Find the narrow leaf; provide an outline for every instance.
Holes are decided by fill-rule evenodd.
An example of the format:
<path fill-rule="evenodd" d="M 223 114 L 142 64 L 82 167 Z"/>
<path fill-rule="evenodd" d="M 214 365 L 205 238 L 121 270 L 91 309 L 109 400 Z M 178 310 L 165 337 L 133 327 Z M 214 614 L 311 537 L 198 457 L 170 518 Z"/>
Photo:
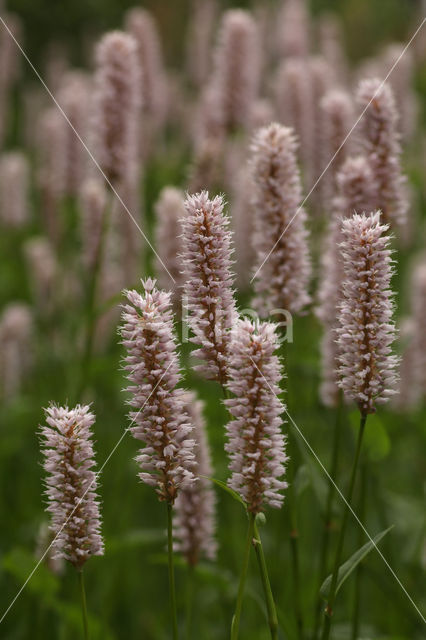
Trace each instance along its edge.
<path fill-rule="evenodd" d="M 369 541 L 354 553 L 344 564 L 340 566 L 338 573 L 338 577 L 336 591 L 336 595 L 343 584 L 356 567 L 364 558 L 377 544 L 393 527 L 393 524 L 392 526 L 377 534 L 372 541 Z M 321 596 L 327 599 L 329 595 L 329 591 L 332 579 L 332 575 L 329 575 L 323 583 L 320 590 Z"/>
<path fill-rule="evenodd" d="M 207 479 L 211 481 L 221 488 L 229 494 L 237 501 L 241 504 L 242 504 L 245 510 L 247 510 L 247 508 L 246 504 L 242 499 L 239 494 L 229 487 L 224 482 L 214 478 L 205 476 L 200 476 Z"/>

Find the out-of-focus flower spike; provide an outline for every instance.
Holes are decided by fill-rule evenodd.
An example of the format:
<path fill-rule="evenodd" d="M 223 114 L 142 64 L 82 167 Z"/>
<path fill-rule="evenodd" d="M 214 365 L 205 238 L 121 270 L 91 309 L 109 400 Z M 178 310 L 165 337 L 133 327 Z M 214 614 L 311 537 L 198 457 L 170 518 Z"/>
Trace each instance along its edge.
<path fill-rule="evenodd" d="M 16 302 L 6 305 L 0 318 L 0 393 L 4 403 L 16 397 L 19 392 L 32 365 L 33 353 L 33 318 L 29 307 L 25 303 Z"/>
<path fill-rule="evenodd" d="M 220 118 L 225 128 L 229 131 L 249 126 L 253 104 L 257 97 L 259 89 L 261 62 L 260 42 L 255 21 L 247 10 L 227 10 L 223 15 L 219 32 L 219 39 L 215 53 L 214 78 L 219 98 Z"/>
<path fill-rule="evenodd" d="M 90 270 L 94 268 L 97 262 L 99 254 L 102 235 L 103 224 L 107 203 L 107 196 L 104 184 L 100 179 L 92 178 L 88 178 L 83 183 L 80 190 L 81 220 L 81 239 L 83 251 L 83 261 L 86 267 Z"/>
<path fill-rule="evenodd" d="M 391 88 L 378 79 L 369 79 L 361 82 L 357 91 L 357 101 L 360 108 L 366 110 L 359 124 L 359 133 L 360 143 L 369 161 L 376 184 L 376 200 L 374 208 L 381 210 L 383 221 L 393 229 L 398 229 L 404 227 L 407 221 L 407 214 L 409 204 L 405 185 L 406 180 L 402 173 L 400 163 L 401 150 L 397 125 L 398 116 Z"/>
<path fill-rule="evenodd" d="M 157 257 L 156 264 L 156 271 L 159 285 L 162 289 L 171 290 L 175 309 L 181 299 L 181 289 L 183 282 L 181 251 L 182 251 L 181 228 L 181 221 L 186 213 L 184 205 L 185 196 L 181 190 L 172 186 L 168 186 L 163 188 L 155 205 L 156 221 L 155 243 L 161 262 Z"/>
<path fill-rule="evenodd" d="M 200 88 L 206 83 L 206 79 L 210 77 L 212 65 L 212 49 L 214 28 L 218 11 L 217 0 L 193 0 L 190 15 L 190 22 L 187 37 L 187 67 L 189 75 L 194 85 Z"/>
<path fill-rule="evenodd" d="M 26 157 L 22 152 L 16 151 L 4 153 L 0 158 L 0 218 L 5 225 L 13 227 L 22 227 L 28 223 L 30 214 L 28 202 L 29 196 L 29 165 Z"/>
<path fill-rule="evenodd" d="M 311 267 L 307 241 L 308 233 L 305 227 L 306 213 L 300 206 L 302 199 L 301 181 L 296 159 L 297 142 L 293 130 L 273 122 L 255 134 L 251 149 L 251 167 L 253 179 L 255 185 L 253 206 L 255 211 L 253 244 L 256 255 L 255 276 L 254 287 L 256 294 L 254 305 L 262 316 L 274 309 L 286 310 L 293 314 L 302 312 L 310 300 L 308 289 Z"/>
<path fill-rule="evenodd" d="M 277 21 L 277 51 L 281 58 L 296 57 L 301 57 L 309 55 L 310 49 L 311 28 L 309 14 L 305 0 L 283 0 Z"/>
<path fill-rule="evenodd" d="M 203 556 L 211 560 L 216 558 L 217 545 L 214 535 L 216 526 L 215 519 L 215 510 L 216 502 L 210 479 L 213 474 L 207 438 L 206 427 L 203 416 L 203 403 L 196 398 L 195 393 L 187 391 L 185 397 L 185 408 L 194 427 L 193 435 L 196 445 L 195 451 L 196 463 L 195 474 L 197 481 L 187 488 L 179 492 L 175 505 L 174 529 L 175 533 L 175 548 L 183 554 L 190 566 L 196 565 Z"/>

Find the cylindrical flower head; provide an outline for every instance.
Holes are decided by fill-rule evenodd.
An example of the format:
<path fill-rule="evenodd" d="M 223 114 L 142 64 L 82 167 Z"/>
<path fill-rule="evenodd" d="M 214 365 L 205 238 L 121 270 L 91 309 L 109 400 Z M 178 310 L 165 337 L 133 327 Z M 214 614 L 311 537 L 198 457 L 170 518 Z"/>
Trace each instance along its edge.
<path fill-rule="evenodd" d="M 89 269 L 93 269 L 97 261 L 101 242 L 103 221 L 105 213 L 107 201 L 106 191 L 102 181 L 95 178 L 88 178 L 82 185 L 80 192 L 81 222 L 81 239 L 83 251 L 83 259 L 85 266 Z"/>
<path fill-rule="evenodd" d="M 292 313 L 300 313 L 310 300 L 307 290 L 311 271 L 307 240 L 308 234 L 305 227 L 306 213 L 300 206 L 302 195 L 300 176 L 296 160 L 297 143 L 292 129 L 274 123 L 257 131 L 252 146 L 252 173 L 255 186 L 254 200 L 255 218 L 254 223 L 255 231 L 253 241 L 256 254 L 255 307 L 263 316 L 274 309 L 284 309 Z"/>
<path fill-rule="evenodd" d="M 277 48 L 279 55 L 284 58 L 295 56 L 308 56 L 310 48 L 310 31 L 309 14 L 305 0 L 286 0 L 282 4 L 282 8 L 278 17 Z"/>
<path fill-rule="evenodd" d="M 233 182 L 233 198 L 231 203 L 232 223 L 234 232 L 236 260 L 235 263 L 238 289 L 248 289 L 255 259 L 255 254 L 252 245 L 252 240 L 255 211 L 253 205 L 253 186 L 251 174 L 247 167 L 243 166 Z"/>
<path fill-rule="evenodd" d="M 406 48 L 405 44 L 399 43 L 393 43 L 387 46 L 383 54 L 383 59 L 384 75 L 386 75 L 392 67 L 392 72 L 389 77 L 389 82 L 393 90 L 398 112 L 400 117 L 398 125 L 404 140 L 410 139 L 417 128 L 418 104 L 417 96 L 414 87 L 414 59 L 411 50 Z"/>
<path fill-rule="evenodd" d="M 142 281 L 143 295 L 134 290 L 125 292 L 128 302 L 123 308 L 121 333 L 127 352 L 124 365 L 130 385 L 127 390 L 131 395 L 129 403 L 134 409 L 129 415 L 132 424 L 131 431 L 135 438 L 142 441 L 145 446 L 136 458 L 141 470 L 139 476 L 143 482 L 156 488 L 159 499 L 173 504 L 180 488 L 185 489 L 194 481 L 194 441 L 188 437 L 192 430 L 188 415 L 185 410 L 185 391 L 176 387 L 181 379 L 173 327 L 170 294 L 156 289 L 154 280 Z"/>
<path fill-rule="evenodd" d="M 225 447 L 230 457 L 230 470 L 232 474 L 227 484 L 246 502 L 248 510 L 255 513 L 262 511 L 266 505 L 277 508 L 281 507 L 283 500 L 282 490 L 288 486 L 282 479 L 284 474 L 287 457 L 285 453 L 285 437 L 281 431 L 283 421 L 281 417 L 286 408 L 279 399 L 280 389 L 280 381 L 283 375 L 278 356 L 273 353 L 279 348 L 274 325 L 267 323 L 255 324 L 247 320 L 239 320 L 233 330 L 232 351 L 230 355 L 230 375 L 227 387 L 235 397 L 224 402 L 233 418 L 227 426 L 228 441 Z"/>
<path fill-rule="evenodd" d="M 337 79 L 343 85 L 347 84 L 348 74 L 347 62 L 344 45 L 345 39 L 341 21 L 336 14 L 324 12 L 317 17 L 318 43 L 319 51 L 334 71 Z"/>
<path fill-rule="evenodd" d="M 6 224 L 15 227 L 21 227 L 27 223 L 29 218 L 29 209 L 28 205 L 29 189 L 29 168 L 27 159 L 23 153 L 17 151 L 3 154 L 0 158 L 0 219 Z"/>
<path fill-rule="evenodd" d="M 0 318 L 0 394 L 4 402 L 14 398 L 19 391 L 31 366 L 34 349 L 33 328 L 33 319 L 29 305 L 18 302 L 14 302 L 5 306 Z"/>
<path fill-rule="evenodd" d="M 133 37 L 122 32 L 114 31 L 103 36 L 96 49 L 95 91 L 94 98 L 92 127 L 97 160 L 110 181 L 114 183 L 123 181 L 128 171 L 132 170 L 138 155 L 138 141 L 141 95 L 141 80 L 137 52 L 137 44 Z"/>
<path fill-rule="evenodd" d="M 202 411 L 204 406 L 196 397 L 195 393 L 187 391 L 185 408 L 194 427 L 193 433 L 196 446 L 195 452 L 197 465 L 194 472 L 198 480 L 186 489 L 179 492 L 175 505 L 174 534 L 175 538 L 175 548 L 182 553 L 190 565 L 195 566 L 203 555 L 212 561 L 216 556 L 217 544 L 214 537 L 215 529 L 215 496 L 209 478 L 213 475 L 208 444 L 205 424 Z"/>
<path fill-rule="evenodd" d="M 170 186 L 163 188 L 155 205 L 156 221 L 156 245 L 161 260 L 156 259 L 156 270 L 160 287 L 173 291 L 174 302 L 178 303 L 181 293 L 180 287 L 183 283 L 181 252 L 181 225 L 180 220 L 185 216 L 184 195 L 181 190 Z M 171 281 L 170 275 L 175 279 Z"/>
<path fill-rule="evenodd" d="M 299 141 L 298 150 L 298 156 L 302 166 L 303 180 L 306 186 L 311 185 L 314 171 L 314 136 L 315 132 L 314 119 L 314 107 L 309 65 L 305 58 L 288 58 L 283 61 L 278 70 L 276 86 L 276 95 L 278 119 L 283 124 L 294 129 Z"/>
<path fill-rule="evenodd" d="M 136 42 L 139 63 L 142 74 L 143 90 L 143 112 L 159 125 L 163 122 L 167 105 L 167 93 L 166 80 L 160 39 L 154 19 L 150 12 L 145 9 L 136 7 L 129 10 L 126 15 L 125 24 L 126 30 L 132 35 Z"/>
<path fill-rule="evenodd" d="M 43 316 L 49 315 L 52 310 L 55 300 L 55 291 L 56 279 L 58 272 L 58 264 L 51 244 L 46 237 L 32 237 L 25 242 L 23 249 L 28 266 L 28 270 L 34 297 L 38 311 Z"/>
<path fill-rule="evenodd" d="M 397 128 L 397 121 L 398 117 L 392 92 L 389 86 L 376 79 L 369 79 L 361 82 L 357 92 L 357 100 L 361 109 L 367 109 L 360 121 L 360 143 L 370 163 L 372 172 L 376 183 L 376 197 L 375 208 L 381 210 L 383 221 L 393 229 L 405 226 L 407 217 L 408 203 L 406 188 L 406 180 L 401 171 L 400 160 L 401 150 Z"/>
<path fill-rule="evenodd" d="M 416 266 L 413 273 L 411 288 L 413 328 L 413 339 L 415 354 L 413 372 L 415 378 L 419 396 L 425 398 L 426 396 L 426 258 L 424 257 Z"/>
<path fill-rule="evenodd" d="M 212 40 L 218 9 L 217 0 L 193 0 L 190 15 L 190 23 L 187 36 L 187 65 L 188 73 L 192 81 L 196 86 L 201 87 L 205 84 L 206 80 L 210 75 L 212 60 Z"/>
<path fill-rule="evenodd" d="M 345 159 L 350 155 L 351 147 L 351 138 L 345 141 L 354 120 L 352 100 L 348 93 L 339 89 L 332 89 L 325 94 L 320 102 L 321 115 L 320 120 L 320 130 L 321 146 L 320 153 L 323 157 L 321 171 L 329 165 L 322 177 L 319 185 L 321 190 L 321 200 L 324 211 L 330 206 L 331 200 L 336 194 L 337 187 L 336 182 L 336 176 Z"/>
<path fill-rule="evenodd" d="M 70 561 L 79 571 L 89 557 L 95 555 L 103 555 L 104 551 L 101 529 L 99 502 L 97 494 L 97 478 L 93 468 L 95 464 L 92 440 L 92 427 L 96 418 L 90 411 L 90 406 L 78 405 L 73 409 L 51 405 L 45 410 L 47 426 L 41 426 L 42 450 L 44 457 L 44 468 L 48 475 L 46 481 L 47 510 L 51 513 L 51 529 L 55 536 L 54 546 L 58 556 Z"/>
<path fill-rule="evenodd" d="M 194 335 L 190 340 L 201 347 L 193 353 L 204 362 L 195 368 L 209 378 L 214 379 L 224 384 L 227 378 L 227 368 L 230 340 L 230 333 L 236 314 L 233 292 L 231 233 L 228 229 L 229 220 L 223 213 L 224 203 L 221 195 L 209 200 L 208 192 L 203 191 L 194 195 L 188 195 L 185 203 L 186 215 L 182 221 L 183 262 L 184 268 L 186 304 L 189 314 L 188 323 Z"/>
<path fill-rule="evenodd" d="M 343 285 L 343 299 L 340 306 L 337 333 L 339 353 L 339 384 L 347 398 L 356 402 L 362 415 L 376 412 L 375 404 L 387 402 L 394 393 L 397 380 L 396 369 L 399 360 L 392 352 L 392 344 L 395 339 L 395 328 L 392 317 L 394 308 L 393 295 L 390 286 L 392 271 L 391 251 L 389 247 L 388 225 L 381 224 L 379 211 L 370 215 L 356 214 L 342 221 L 343 240 L 341 247 L 344 264 L 345 278 Z"/>
<path fill-rule="evenodd" d="M 58 96 L 58 100 L 72 126 L 63 117 L 64 137 L 65 145 L 62 151 L 65 156 L 65 187 L 68 194 L 77 195 L 79 187 L 86 172 L 88 157 L 85 149 L 75 132 L 86 142 L 89 112 L 90 80 L 85 74 L 73 71 L 67 74 L 63 80 Z"/>
<path fill-rule="evenodd" d="M 256 23 L 248 11 L 232 9 L 224 12 L 219 33 L 219 40 L 215 56 L 215 78 L 220 98 L 220 112 L 224 126 L 229 130 L 249 125 L 252 107 L 258 93 L 260 77 L 260 44 Z"/>
<path fill-rule="evenodd" d="M 338 174 L 336 180 L 339 194 L 332 199 L 332 215 L 321 258 L 318 298 L 318 305 L 316 313 L 324 328 L 324 334 L 321 342 L 322 378 L 320 389 L 320 395 L 323 402 L 326 406 L 336 406 L 338 398 L 337 373 L 336 368 L 338 352 L 338 345 L 336 341 L 335 331 L 337 324 L 337 314 L 342 295 L 342 283 L 344 279 L 343 263 L 340 248 L 342 240 L 342 219 L 351 215 L 356 212 L 360 213 L 370 210 L 374 197 L 374 184 L 368 161 L 361 156 L 346 159 Z"/>

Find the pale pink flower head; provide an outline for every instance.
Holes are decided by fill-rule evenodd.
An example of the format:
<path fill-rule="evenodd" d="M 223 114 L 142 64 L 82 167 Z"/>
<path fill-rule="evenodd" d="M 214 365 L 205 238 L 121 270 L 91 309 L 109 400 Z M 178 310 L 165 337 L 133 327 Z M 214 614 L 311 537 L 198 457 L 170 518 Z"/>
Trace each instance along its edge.
<path fill-rule="evenodd" d="M 127 177 L 128 172 L 132 171 L 138 155 L 138 139 L 141 97 L 141 79 L 137 53 L 137 44 L 133 37 L 123 32 L 113 31 L 103 36 L 96 48 L 95 90 L 93 107 L 92 126 L 96 157 L 107 178 L 114 183 L 121 182 Z"/>
<path fill-rule="evenodd" d="M 366 110 L 360 121 L 359 128 L 359 137 L 362 148 L 369 161 L 376 185 L 376 195 L 375 208 L 380 209 L 382 213 L 382 218 L 392 229 L 405 227 L 407 220 L 407 213 L 409 205 L 406 187 L 406 179 L 401 170 L 400 161 L 401 150 L 397 126 L 398 116 L 392 91 L 390 87 L 378 79 L 368 79 L 360 82 L 357 92 L 357 101 L 360 108 Z"/>
<path fill-rule="evenodd" d="M 156 259 L 156 269 L 158 277 L 158 282 L 161 288 L 173 290 L 173 299 L 176 305 L 180 298 L 180 288 L 183 283 L 181 256 L 181 225 L 180 220 L 185 216 L 184 195 L 180 189 L 171 186 L 167 186 L 162 189 L 155 205 L 156 221 L 156 246 L 160 260 Z"/>
<path fill-rule="evenodd" d="M 414 350 L 413 369 L 412 374 L 415 379 L 415 385 L 417 388 L 417 395 L 419 399 L 426 397 L 426 257 L 424 254 L 414 267 L 411 279 L 411 300 L 413 327 L 413 338 Z"/>
<path fill-rule="evenodd" d="M 173 504 L 181 488 L 186 489 L 194 480 L 193 470 L 195 462 L 193 453 L 194 441 L 188 437 L 193 429 L 185 408 L 185 391 L 176 387 L 181 380 L 176 343 L 173 330 L 173 320 L 171 306 L 171 294 L 155 289 L 155 281 L 148 279 L 142 282 L 143 294 L 133 290 L 124 292 L 128 302 L 123 306 L 121 334 L 127 353 L 123 364 L 130 384 L 127 389 L 131 396 L 128 402 L 133 409 L 129 415 L 132 424 L 131 431 L 134 437 L 145 444 L 136 459 L 140 469 L 139 477 L 145 483 L 156 488 L 159 499 Z"/>
<path fill-rule="evenodd" d="M 81 239 L 83 250 L 83 263 L 90 269 L 94 268 L 99 256 L 100 247 L 102 232 L 103 221 L 106 210 L 107 196 L 104 185 L 101 180 L 94 178 L 87 178 L 81 186 L 80 193 L 81 221 Z"/>
<path fill-rule="evenodd" d="M 44 468 L 47 473 L 46 483 L 47 509 L 51 516 L 51 529 L 55 536 L 54 546 L 57 556 L 69 561 L 80 571 L 85 563 L 92 555 L 103 555 L 104 551 L 101 529 L 100 507 L 97 492 L 97 476 L 93 469 L 95 465 L 92 437 L 92 427 L 96 418 L 90 411 L 90 406 L 78 405 L 73 409 L 51 405 L 45 410 L 47 426 L 41 426 L 42 451 L 44 455 Z"/>
<path fill-rule="evenodd" d="M 67 73 L 62 80 L 61 87 L 58 93 L 58 101 L 70 122 L 63 118 L 64 138 L 65 145 L 63 151 L 65 158 L 65 188 L 67 193 L 75 196 L 87 171 L 88 155 L 79 137 L 87 144 L 87 133 L 89 113 L 91 83 L 89 78 L 86 74 L 76 71 L 72 71 Z"/>
<path fill-rule="evenodd" d="M 278 508 L 282 506 L 283 498 L 282 492 L 288 485 L 283 479 L 287 457 L 285 451 L 285 438 L 281 430 L 283 423 L 281 416 L 286 408 L 279 399 L 281 379 L 283 375 L 278 357 L 275 353 L 278 347 L 278 343 L 274 325 L 267 323 L 253 323 L 248 320 L 239 320 L 234 327 L 229 369 L 229 380 L 227 387 L 234 397 L 224 401 L 232 417 L 227 426 L 228 443 L 224 446 L 230 457 L 229 467 L 231 474 L 228 484 L 245 502 L 249 511 L 256 513 L 263 511 L 267 505 Z"/>
<path fill-rule="evenodd" d="M 277 32 L 277 50 L 282 58 L 297 56 L 303 57 L 308 55 L 310 50 L 310 22 L 308 9 L 305 0 L 283 0 L 277 23 L 278 27 Z"/>
<path fill-rule="evenodd" d="M 5 306 L 0 317 L 0 393 L 3 403 L 14 398 L 21 389 L 32 364 L 34 353 L 33 317 L 29 306 L 21 302 L 12 302 Z"/>
<path fill-rule="evenodd" d="M 210 479 L 213 475 L 207 438 L 206 427 L 203 415 L 203 403 L 199 401 L 194 393 L 187 391 L 185 398 L 185 408 L 194 427 L 193 435 L 196 445 L 195 452 L 196 462 L 195 475 L 198 480 L 186 489 L 179 492 L 175 505 L 174 532 L 175 540 L 175 548 L 182 553 L 190 565 L 195 566 L 203 556 L 212 560 L 216 557 L 217 544 L 214 537 L 215 529 L 215 511 L 216 503 L 215 496 Z"/>
<path fill-rule="evenodd" d="M 26 156 L 20 151 L 13 151 L 2 154 L 0 158 L 0 218 L 6 225 L 14 227 L 21 227 L 28 223 L 30 213 L 28 204 L 29 194 L 29 165 Z"/>
<path fill-rule="evenodd" d="M 250 13 L 244 10 L 234 9 L 226 11 L 223 15 L 219 33 L 219 39 L 215 55 L 215 66 L 214 75 L 220 100 L 220 111 L 223 124 L 227 130 L 248 126 L 250 119 L 252 106 L 258 94 L 260 78 L 260 43 L 256 24 Z"/>
<path fill-rule="evenodd" d="M 308 234 L 305 226 L 307 213 L 301 208 L 302 192 L 299 170 L 296 159 L 297 142 L 293 130 L 276 123 L 272 123 L 256 132 L 251 148 L 251 167 L 254 186 L 254 230 L 253 243 L 256 255 L 255 278 L 254 286 L 256 294 L 254 302 L 256 310 L 265 315 L 274 309 L 284 309 L 293 313 L 300 313 L 310 301 L 308 286 L 311 270 L 307 241 Z"/>
<path fill-rule="evenodd" d="M 347 398 L 356 402 L 362 415 L 374 413 L 378 404 L 387 402 L 394 393 L 397 380 L 396 370 L 398 359 L 392 352 L 392 344 L 395 339 L 393 292 L 390 287 L 392 272 L 391 250 L 389 249 L 390 239 L 387 234 L 388 226 L 380 223 L 380 211 L 368 215 L 356 214 L 343 220 L 342 227 L 343 241 L 341 245 L 345 275 L 343 286 L 343 296 L 339 312 L 339 324 L 336 331 L 339 350 L 339 384 Z"/>
<path fill-rule="evenodd" d="M 217 380 L 222 384 L 226 381 L 231 329 L 236 315 L 233 287 L 232 260 L 232 246 L 231 233 L 228 228 L 230 219 L 224 214 L 224 201 L 220 195 L 210 200 L 208 192 L 203 191 L 194 195 L 188 195 L 185 202 L 186 215 L 182 220 L 182 231 L 184 276 L 186 281 L 184 286 L 185 302 L 189 314 L 188 321 L 193 334 L 191 341 L 200 346 L 193 354 L 204 362 L 196 368 L 209 378 Z"/>
<path fill-rule="evenodd" d="M 276 98 L 278 119 L 283 124 L 294 129 L 299 141 L 297 152 L 303 171 L 305 185 L 311 185 L 314 169 L 315 137 L 315 107 L 313 99 L 313 91 L 308 60 L 304 58 L 290 57 L 284 59 L 278 69 L 276 84 Z"/>
<path fill-rule="evenodd" d="M 138 7 L 134 7 L 127 12 L 125 19 L 125 25 L 126 29 L 136 41 L 137 47 L 138 60 L 142 75 L 143 89 L 143 99 L 142 104 L 144 113 L 150 117 L 151 121 L 159 124 L 163 122 L 165 116 L 167 104 L 167 94 L 166 79 L 160 38 L 154 18 L 148 10 Z"/>

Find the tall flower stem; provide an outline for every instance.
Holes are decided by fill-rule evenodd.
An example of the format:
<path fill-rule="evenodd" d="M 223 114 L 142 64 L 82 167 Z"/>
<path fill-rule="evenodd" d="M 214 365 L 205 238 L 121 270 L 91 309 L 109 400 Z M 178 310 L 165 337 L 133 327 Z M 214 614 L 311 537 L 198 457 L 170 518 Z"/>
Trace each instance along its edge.
<path fill-rule="evenodd" d="M 336 413 L 334 427 L 331 462 L 330 467 L 330 480 L 328 486 L 328 490 L 324 518 L 324 526 L 321 543 L 319 571 L 318 594 L 322 583 L 326 574 L 332 524 L 332 509 L 335 491 L 334 483 L 337 475 L 338 458 L 341 435 L 341 419 L 343 404 L 342 392 L 340 390 Z M 322 598 L 319 594 L 316 611 L 314 629 L 314 640 L 318 637 L 320 627 Z"/>
<path fill-rule="evenodd" d="M 361 586 L 363 569 L 362 564 L 359 564 L 356 570 L 355 581 L 355 586 L 354 605 L 352 625 L 352 640 L 357 640 L 358 636 L 360 619 L 359 619 L 361 599 Z M 366 460 L 364 459 L 361 463 L 361 468 L 360 472 L 361 476 L 360 504 L 359 509 L 359 518 L 364 523 L 366 502 L 367 480 L 367 473 Z M 361 547 L 363 540 L 363 532 L 361 528 L 359 530 L 358 543 L 358 547 Z"/>
<path fill-rule="evenodd" d="M 192 628 L 192 622 L 193 600 L 194 591 L 195 573 L 195 568 L 193 564 L 188 564 L 187 573 L 186 601 L 186 636 L 187 640 L 191 640 Z"/>
<path fill-rule="evenodd" d="M 250 551 L 253 539 L 255 522 L 255 514 L 250 511 L 246 542 L 242 566 L 235 610 L 231 626 L 231 640 L 237 640 L 239 635 L 239 627 L 243 600 L 246 581 L 248 570 Z"/>
<path fill-rule="evenodd" d="M 278 636 L 278 622 L 276 609 L 270 582 L 265 558 L 259 530 L 255 519 L 254 524 L 254 546 L 259 566 L 266 604 L 268 617 L 268 622 L 271 635 L 271 640 L 277 640 Z"/>
<path fill-rule="evenodd" d="M 84 640 L 89 640 L 88 622 L 87 611 L 87 607 L 85 589 L 84 581 L 83 570 L 78 570 L 78 578 L 80 590 L 81 605 L 82 611 L 83 633 Z"/>
<path fill-rule="evenodd" d="M 297 447 L 293 434 L 289 432 L 289 438 L 290 458 L 288 464 L 288 480 L 289 484 L 288 493 L 288 504 L 290 524 L 290 547 L 292 567 L 293 583 L 294 607 L 299 640 L 303 640 L 303 617 L 300 594 L 300 571 L 299 548 L 299 539 L 297 517 L 297 504 L 295 499 L 293 482 L 295 474 L 294 472 L 296 451 Z M 287 371 L 288 380 L 292 380 L 291 367 L 288 344 L 285 338 L 282 345 L 282 353 Z M 287 390 L 291 398 L 292 396 L 288 382 Z"/>
<path fill-rule="evenodd" d="M 362 442 L 367 416 L 367 414 L 361 414 L 360 424 L 355 456 L 354 458 L 350 481 L 348 493 L 346 499 L 342 523 L 338 540 L 334 565 L 332 577 L 327 604 L 325 610 L 325 617 L 322 635 L 322 640 L 328 640 L 330 635 L 333 611 L 336 595 L 336 590 L 338 578 L 338 573 L 341 561 L 346 530 L 355 483 L 360 455 Z"/>
<path fill-rule="evenodd" d="M 167 502 L 168 540 L 168 562 L 169 580 L 170 600 L 173 628 L 173 640 L 178 640 L 177 610 L 176 601 L 174 567 L 173 544 L 172 507 L 171 502 Z"/>
<path fill-rule="evenodd" d="M 96 297 L 103 259 L 105 241 L 108 229 L 110 213 L 112 204 L 113 196 L 110 191 L 102 223 L 101 236 L 97 250 L 92 271 L 89 278 L 87 291 L 86 304 L 86 330 L 82 360 L 81 376 L 77 394 L 78 399 L 84 390 L 90 377 L 90 372 L 96 324 Z"/>

